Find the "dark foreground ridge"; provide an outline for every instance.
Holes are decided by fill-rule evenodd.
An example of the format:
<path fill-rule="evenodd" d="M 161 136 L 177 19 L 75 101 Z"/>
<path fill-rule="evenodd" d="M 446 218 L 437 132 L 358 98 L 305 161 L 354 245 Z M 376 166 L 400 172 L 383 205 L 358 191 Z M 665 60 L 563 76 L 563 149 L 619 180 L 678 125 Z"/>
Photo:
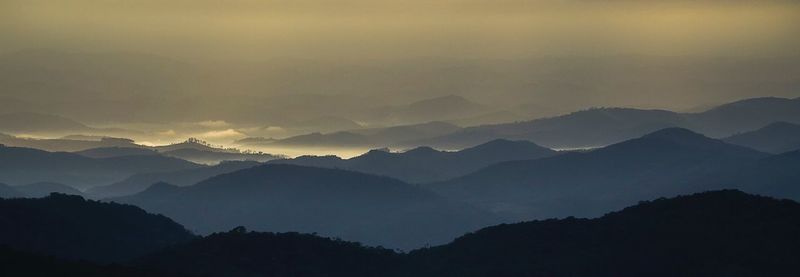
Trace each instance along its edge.
<path fill-rule="evenodd" d="M 47 197 L 35 199 L 0 199 L 0 245 L 5 245 L 23 251 L 71 260 L 84 260 L 102 263 L 113 262 L 123 262 L 176 243 L 186 242 L 195 236 L 167 217 L 150 214 L 135 206 L 85 200 L 81 197 L 54 193 Z"/>
<path fill-rule="evenodd" d="M 131 206 L 86 201 L 76 196 L 53 195 L 43 199 L 0 200 L 0 217 L 3 242 L 0 249 L 1 274 L 5 276 L 98 276 L 182 276 L 449 276 L 799 276 L 800 270 L 795 264 L 800 258 L 800 203 L 752 195 L 733 190 L 721 190 L 646 202 L 594 219 L 567 218 L 498 225 L 467 234 L 446 245 L 402 253 L 309 234 L 247 232 L 243 227 L 194 239 L 178 225 L 161 216 L 153 216 Z M 31 237 L 47 237 L 46 247 L 32 248 L 23 241 L 34 242 Z M 132 242 L 148 248 L 162 245 L 160 249 L 146 254 Z M 88 262 L 65 259 L 64 249 L 72 251 L 67 257 L 85 257 Z M 123 263 L 118 265 L 100 263 L 107 256 Z M 25 226 L 26 233 L 9 233 L 15 226 Z M 17 215 L 32 219 L 23 222 Z M 124 226 L 125 230 L 117 230 L 115 226 Z"/>
<path fill-rule="evenodd" d="M 800 203 L 750 195 L 738 191 L 724 190 L 646 202 L 594 219 L 568 218 L 499 225 L 468 234 L 447 245 L 413 251 L 407 254 L 397 254 L 383 249 L 362 247 L 357 244 L 297 234 L 248 233 L 240 229 L 195 240 L 142 258 L 137 263 L 145 268 L 194 274 L 205 273 L 214 276 L 796 276 L 800 271 L 796 264 L 800 257 Z"/>

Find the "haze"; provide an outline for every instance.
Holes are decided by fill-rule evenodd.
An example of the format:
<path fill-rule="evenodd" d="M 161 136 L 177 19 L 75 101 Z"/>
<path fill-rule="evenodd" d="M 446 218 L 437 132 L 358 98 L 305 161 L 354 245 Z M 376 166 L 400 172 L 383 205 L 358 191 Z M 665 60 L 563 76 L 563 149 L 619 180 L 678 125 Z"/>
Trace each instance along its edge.
<path fill-rule="evenodd" d="M 800 82 L 800 3 L 793 1 L 421 1 L 35 1 L 4 0 L 0 5 L 0 109 L 6 112 L 34 112 L 65 116 L 96 127 L 113 127 L 137 131 L 132 136 L 144 143 L 171 142 L 194 136 L 221 143 L 252 136 L 283 138 L 298 134 L 443 121 L 465 126 L 535 119 L 592 107 L 612 106 L 694 111 L 743 98 L 763 96 L 796 97 Z M 418 116 L 375 116 L 389 107 L 399 109 L 415 101 L 451 95 L 458 95 L 484 108 L 464 117 Z"/>

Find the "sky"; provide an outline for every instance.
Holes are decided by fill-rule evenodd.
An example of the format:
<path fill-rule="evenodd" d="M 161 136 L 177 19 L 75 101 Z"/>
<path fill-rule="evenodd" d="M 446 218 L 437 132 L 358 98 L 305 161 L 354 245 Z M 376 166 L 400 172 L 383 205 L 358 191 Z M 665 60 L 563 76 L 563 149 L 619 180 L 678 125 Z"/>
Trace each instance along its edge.
<path fill-rule="evenodd" d="M 439 96 L 458 95 L 507 115 L 502 119 L 525 120 L 599 106 L 619 106 L 694 111 L 742 98 L 766 96 L 799 97 L 800 89 L 800 1 L 761 0 L 635 1 L 548 0 L 378 1 L 354 0 L 333 1 L 311 0 L 278 1 L 148 0 L 131 1 L 93 0 L 1 0 L 0 9 L 0 108 L 7 111 L 29 111 L 55 113 L 95 125 L 151 128 L 167 134 L 188 123 L 221 122 L 232 125 L 203 131 L 228 134 L 233 126 L 281 131 L 324 118 L 343 118 L 363 125 L 376 126 L 408 123 L 404 119 L 376 120 L 376 112 Z M 474 119 L 458 121 L 469 124 L 492 123 Z"/>
<path fill-rule="evenodd" d="M 338 1 L 303 0 L 289 1 L 150 0 L 132 1 L 73 0 L 69 1 L 3 0 L 3 27 L 4 51 L 35 47 L 141 51 L 190 59 L 217 60 L 235 59 L 247 61 L 281 58 L 342 59 L 397 59 L 434 56 L 514 59 L 522 57 L 548 55 L 612 55 L 636 53 L 646 55 L 718 55 L 797 56 L 800 42 L 796 35 L 800 12 L 798 1 L 719 1 L 711 0 L 689 1 L 631 1 L 547 0 L 383 1 L 350 0 Z"/>

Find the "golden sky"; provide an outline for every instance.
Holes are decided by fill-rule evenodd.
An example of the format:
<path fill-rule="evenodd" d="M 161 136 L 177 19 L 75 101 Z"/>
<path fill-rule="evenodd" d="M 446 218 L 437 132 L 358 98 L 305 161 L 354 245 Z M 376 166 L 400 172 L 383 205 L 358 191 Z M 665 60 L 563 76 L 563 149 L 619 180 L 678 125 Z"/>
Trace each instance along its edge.
<path fill-rule="evenodd" d="M 775 56 L 799 55 L 800 44 L 800 1 L 693 1 L 483 0 L 448 1 L 390 0 L 377 1 L 355 0 L 334 1 L 164 0 L 111 1 L 87 0 L 44 1 L 40 0 L 2 0 L 0 4 L 0 40 L 4 41 L 1 52 L 30 48 L 69 48 L 111 51 L 121 50 L 145 52 L 185 58 L 254 60 L 287 57 L 330 59 L 384 59 L 433 56 L 511 58 L 548 55 L 607 55 L 630 54 L 660 55 Z"/>

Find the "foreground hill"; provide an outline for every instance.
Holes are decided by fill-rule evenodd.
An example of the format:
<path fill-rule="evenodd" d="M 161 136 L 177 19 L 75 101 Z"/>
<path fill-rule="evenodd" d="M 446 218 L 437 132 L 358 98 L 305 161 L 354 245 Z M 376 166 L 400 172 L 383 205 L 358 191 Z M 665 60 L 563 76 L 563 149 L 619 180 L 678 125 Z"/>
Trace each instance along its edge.
<path fill-rule="evenodd" d="M 465 235 L 446 245 L 416 250 L 403 255 L 385 250 L 365 247 L 352 243 L 293 233 L 282 234 L 245 232 L 241 227 L 226 233 L 220 233 L 168 248 L 137 260 L 136 264 L 144 268 L 193 274 L 203 273 L 212 276 L 499 276 L 795 276 L 800 274 L 796 262 L 800 257 L 800 240 L 796 235 L 800 230 L 800 203 L 750 195 L 738 191 L 722 190 L 644 202 L 595 219 L 577 219 L 572 217 L 493 226 Z"/>
<path fill-rule="evenodd" d="M 729 143 L 740 145 L 766 152 L 776 154 L 796 150 L 800 150 L 800 125 L 784 122 L 776 122 L 759 129 L 731 136 L 724 139 L 723 140 Z"/>
<path fill-rule="evenodd" d="M 427 147 L 416 148 L 402 153 L 393 153 L 377 150 L 371 151 L 363 155 L 348 159 L 341 159 L 337 157 L 327 156 L 320 157 L 314 156 L 304 156 L 289 160 L 277 160 L 270 163 L 292 164 L 310 166 L 347 169 L 367 173 L 387 176 L 413 183 L 421 183 L 439 181 L 463 175 L 495 163 L 516 160 L 528 160 L 556 155 L 557 152 L 526 141 L 495 140 L 478 146 L 455 152 L 438 151 Z"/>
<path fill-rule="evenodd" d="M 704 188 L 693 186 L 695 180 L 719 171 L 752 163 L 769 155 L 749 148 L 728 144 L 681 128 L 668 128 L 638 138 L 585 153 L 572 153 L 530 161 L 515 161 L 496 164 L 468 175 L 444 182 L 426 185 L 431 189 L 452 199 L 467 202 L 519 220 L 567 216 L 594 216 L 635 203 L 641 199 L 695 192 Z"/>
<path fill-rule="evenodd" d="M 642 203 L 595 219 L 568 219 L 537 221 L 490 227 L 462 237 L 448 245 L 415 251 L 410 254 L 414 265 L 409 276 L 793 276 L 800 273 L 795 263 L 800 257 L 800 240 L 796 235 L 800 230 L 800 203 L 748 195 L 738 191 L 716 191 Z"/>
<path fill-rule="evenodd" d="M 93 187 L 86 191 L 86 194 L 94 198 L 100 198 L 115 197 L 134 194 L 143 191 L 153 184 L 160 182 L 164 182 L 178 186 L 188 186 L 217 175 L 228 173 L 256 166 L 261 163 L 246 161 L 229 161 L 213 166 L 187 169 L 183 170 L 164 172 L 157 172 L 136 174 L 122 180 L 109 185 Z"/>
<path fill-rule="evenodd" d="M 26 184 L 40 182 L 57 182 L 81 189 L 108 184 L 138 173 L 166 171 L 171 171 L 201 167 L 201 166 L 181 159 L 152 155 L 125 156 L 99 159 L 95 159 L 72 153 L 60 152 L 48 152 L 29 148 L 9 147 L 0 146 L 0 182 L 11 184 Z"/>
<path fill-rule="evenodd" d="M 293 233 L 264 233 L 246 232 L 241 227 L 230 232 L 215 234 L 180 245 L 168 248 L 138 260 L 136 264 L 145 268 L 155 268 L 170 272 L 187 273 L 200 276 L 342 276 L 384 276 L 402 257 L 393 251 L 380 248 L 364 247 L 357 243 L 318 237 L 313 235 Z"/>
<path fill-rule="evenodd" d="M 429 244 L 439 244 L 444 243 L 467 231 L 498 222 L 491 215 L 466 205 L 451 202 L 433 193 L 394 179 L 341 170 L 327 169 L 287 165 L 264 165 L 216 176 L 189 187 L 177 187 L 164 184 L 155 185 L 136 195 L 112 199 L 118 202 L 134 204 L 151 212 L 163 214 L 172 218 L 193 230 L 204 233 L 226 230 L 242 225 L 255 230 L 282 232 L 290 231 L 309 232 L 393 248 L 409 249 Z"/>
<path fill-rule="evenodd" d="M 0 199 L 0 245 L 5 245 L 19 250 L 67 259 L 78 259 L 99 262 L 122 262 L 176 243 L 187 241 L 194 236 L 180 225 L 163 216 L 149 214 L 142 210 L 132 206 L 88 201 L 78 196 L 69 196 L 61 194 L 53 194 L 47 197 L 36 199 Z"/>
<path fill-rule="evenodd" d="M 0 246 L 0 261 L 3 265 L 0 269 L 0 276 L 70 276 L 93 277 L 106 277 L 110 276 L 121 277 L 160 276 L 176 276 L 174 273 L 170 274 L 124 266 L 116 265 L 104 265 L 82 261 L 73 261 L 60 259 L 56 259 L 50 256 L 34 254 L 16 250 L 5 246 Z"/>

